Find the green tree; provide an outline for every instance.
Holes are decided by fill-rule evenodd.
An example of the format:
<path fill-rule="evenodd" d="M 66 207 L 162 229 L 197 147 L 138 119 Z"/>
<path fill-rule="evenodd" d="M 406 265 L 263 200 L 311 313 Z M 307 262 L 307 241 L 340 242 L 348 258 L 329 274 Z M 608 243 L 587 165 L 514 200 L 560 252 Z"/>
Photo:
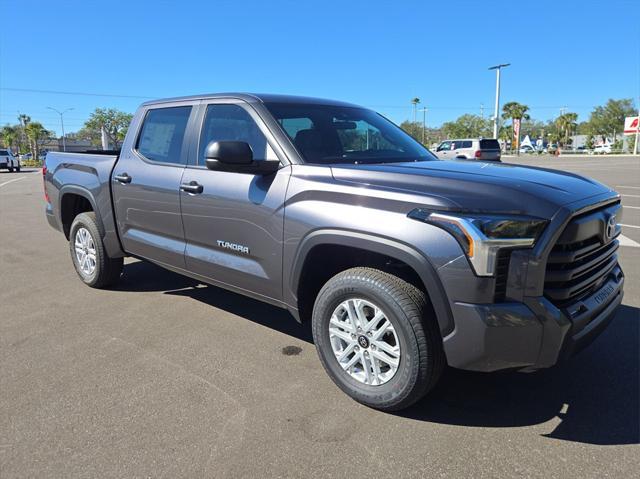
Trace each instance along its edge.
<path fill-rule="evenodd" d="M 96 108 L 78 134 L 80 137 L 88 139 L 94 144 L 99 145 L 101 141 L 101 132 L 103 127 L 113 148 L 118 149 L 121 145 L 133 116 L 132 114 L 127 113 L 111 108 L 107 109 L 103 108 Z"/>
<path fill-rule="evenodd" d="M 38 122 L 28 122 L 24 129 L 27 139 L 28 140 L 33 159 L 37 160 L 39 156 L 40 146 L 52 136 L 52 133 L 44 128 L 42 124 Z"/>
<path fill-rule="evenodd" d="M 477 115 L 469 114 L 465 114 L 451 122 L 445 122 L 442 126 L 442 131 L 447 138 L 466 138 L 491 137 L 491 122 Z"/>
<path fill-rule="evenodd" d="M 20 133 L 19 128 L 15 126 L 5 125 L 0 131 L 0 137 L 4 146 L 17 152 L 18 150 L 14 148 L 18 140 Z"/>
<path fill-rule="evenodd" d="M 512 125 L 513 126 L 515 120 L 529 120 L 530 118 L 527 112 L 530 108 L 526 105 L 515 102 L 509 102 L 504 104 L 502 118 L 505 119 L 511 119 Z M 516 151 L 516 154 L 519 154 L 520 138 L 519 134 L 516 139 L 516 143 L 515 147 Z"/>
<path fill-rule="evenodd" d="M 575 113 L 565 113 L 557 118 L 555 122 L 559 131 L 564 138 L 563 145 L 564 148 L 567 148 L 569 141 L 569 137 L 572 131 L 574 131 L 577 126 L 577 119 L 578 115 Z"/>
<path fill-rule="evenodd" d="M 617 100 L 609 99 L 604 106 L 597 106 L 591 113 L 588 123 L 588 133 L 594 135 L 613 136 L 614 132 L 618 133 L 622 131 L 624 127 L 624 119 L 628 116 L 635 116 L 637 113 L 632 99 L 625 99 Z"/>

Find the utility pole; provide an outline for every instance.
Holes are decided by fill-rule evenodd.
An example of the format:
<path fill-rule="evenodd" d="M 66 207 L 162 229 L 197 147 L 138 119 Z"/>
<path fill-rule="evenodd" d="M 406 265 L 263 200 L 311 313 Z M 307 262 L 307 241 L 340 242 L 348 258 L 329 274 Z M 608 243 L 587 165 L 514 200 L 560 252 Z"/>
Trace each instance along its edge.
<path fill-rule="evenodd" d="M 484 105 L 482 102 L 480 105 L 480 113 L 481 119 L 484 119 Z"/>
<path fill-rule="evenodd" d="M 500 81 L 501 69 L 510 66 L 510 62 L 506 64 L 501 64 L 490 67 L 489 70 L 496 70 L 496 87 L 495 102 L 493 124 L 493 136 L 496 140 L 498 137 L 498 122 L 499 108 L 500 86 Z"/>
<path fill-rule="evenodd" d="M 74 109 L 75 108 L 69 108 L 65 110 L 61 111 L 63 112 L 51 107 L 47 107 L 45 108 L 50 109 L 54 111 L 60 115 L 60 116 L 62 135 L 63 151 L 66 152 L 66 143 L 63 118 L 64 113 L 65 113 Z"/>
<path fill-rule="evenodd" d="M 419 110 L 423 113 L 422 126 L 422 142 L 423 146 L 425 144 L 426 136 L 426 113 L 428 110 L 426 107 Z"/>
<path fill-rule="evenodd" d="M 637 155 L 638 153 L 640 130 L 640 107 L 639 105 L 638 116 L 638 121 L 636 127 L 635 141 L 634 148 L 634 155 Z M 639 104 L 640 106 L 640 101 Z"/>

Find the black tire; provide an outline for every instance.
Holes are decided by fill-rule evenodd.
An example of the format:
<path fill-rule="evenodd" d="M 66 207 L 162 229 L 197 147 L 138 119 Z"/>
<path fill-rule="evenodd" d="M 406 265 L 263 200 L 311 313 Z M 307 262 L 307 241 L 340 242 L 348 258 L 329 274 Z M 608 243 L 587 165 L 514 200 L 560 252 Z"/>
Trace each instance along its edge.
<path fill-rule="evenodd" d="M 393 275 L 371 268 L 353 268 L 337 274 L 326 283 L 316 298 L 312 319 L 313 338 L 321 361 L 329 376 L 344 392 L 360 403 L 383 411 L 396 411 L 408 407 L 426 395 L 438 381 L 445 366 L 445 360 L 441 337 L 433 310 L 424 292 L 407 282 Z M 401 353 L 398 369 L 391 379 L 380 385 L 369 385 L 359 381 L 346 372 L 338 362 L 332 348 L 329 336 L 329 321 L 336 308 L 349 297 L 362 298 L 373 303 L 381 309 L 392 324 L 398 337 Z"/>
<path fill-rule="evenodd" d="M 15 167 L 15 171 L 19 173 L 21 171 L 21 167 L 19 163 L 18 166 Z"/>
<path fill-rule="evenodd" d="M 82 281 L 89 286 L 95 288 L 105 288 L 113 285 L 117 283 L 121 275 L 123 268 L 123 258 L 110 258 L 107 254 L 103 244 L 101 231 L 94 212 L 86 212 L 78 215 L 72 223 L 69 238 L 70 252 L 75 269 Z M 85 273 L 81 268 L 75 250 L 75 243 L 76 233 L 83 226 L 89 233 L 93 242 L 96 254 L 96 262 L 95 269 L 89 274 Z"/>
<path fill-rule="evenodd" d="M 14 168 L 12 167 L 8 167 L 8 169 L 9 173 L 13 173 L 14 172 Z"/>

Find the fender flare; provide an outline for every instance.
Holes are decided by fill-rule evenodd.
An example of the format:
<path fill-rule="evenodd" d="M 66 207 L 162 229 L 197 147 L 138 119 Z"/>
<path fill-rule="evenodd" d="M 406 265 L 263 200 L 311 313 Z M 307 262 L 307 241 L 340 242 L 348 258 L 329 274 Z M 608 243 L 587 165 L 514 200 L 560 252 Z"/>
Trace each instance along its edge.
<path fill-rule="evenodd" d="M 58 216 L 57 220 L 63 229 L 62 212 L 62 203 L 63 199 L 66 194 L 74 194 L 85 198 L 90 204 L 96 216 L 96 218 L 101 235 L 105 235 L 105 230 L 95 199 L 89 190 L 84 187 L 77 185 L 65 185 L 59 190 L 58 201 Z"/>
<path fill-rule="evenodd" d="M 406 244 L 390 238 L 346 230 L 332 229 L 314 230 L 306 235 L 301 241 L 294 258 L 289 280 L 290 291 L 296 291 L 307 256 L 314 247 L 328 244 L 346 246 L 357 248 L 388 256 L 405 263 L 415 271 L 423 282 L 432 304 L 441 333 L 443 337 L 453 331 L 454 327 L 453 317 L 445 290 L 435 269 L 428 259 L 414 248 Z"/>

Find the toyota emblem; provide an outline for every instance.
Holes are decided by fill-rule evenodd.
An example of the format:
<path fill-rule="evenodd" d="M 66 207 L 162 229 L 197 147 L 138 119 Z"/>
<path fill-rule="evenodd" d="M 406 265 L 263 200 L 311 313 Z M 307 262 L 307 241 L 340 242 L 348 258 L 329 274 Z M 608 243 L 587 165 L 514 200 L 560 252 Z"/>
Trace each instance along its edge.
<path fill-rule="evenodd" d="M 609 241 L 613 238 L 616 232 L 616 215 L 612 215 L 608 220 L 607 223 L 605 230 L 605 238 L 608 242 Z"/>

